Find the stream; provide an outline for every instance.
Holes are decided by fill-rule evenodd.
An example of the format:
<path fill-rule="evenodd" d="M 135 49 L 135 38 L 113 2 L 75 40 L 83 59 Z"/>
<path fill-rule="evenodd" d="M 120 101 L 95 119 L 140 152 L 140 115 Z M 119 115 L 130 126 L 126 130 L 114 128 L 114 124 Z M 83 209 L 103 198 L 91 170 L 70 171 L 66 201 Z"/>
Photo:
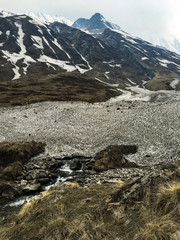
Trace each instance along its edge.
<path fill-rule="evenodd" d="M 33 199 L 42 195 L 39 193 L 35 193 L 37 194 L 25 196 L 21 196 L 9 202 L 0 209 L 0 219 L 1 219 L 8 215 L 12 213 L 17 213 L 21 207 L 25 202 L 29 202 Z M 69 160 L 67 164 L 67 161 L 64 161 L 64 163 L 60 169 L 59 167 L 59 171 L 60 171 L 62 176 L 59 175 L 55 183 L 45 186 L 44 189 L 46 191 L 50 189 L 51 187 L 59 185 L 69 180 L 72 180 L 78 173 L 78 176 L 82 174 L 83 172 L 82 168 L 79 170 L 71 170 L 70 166 L 73 161 L 74 160 Z M 65 174 L 62 174 L 63 173 Z"/>

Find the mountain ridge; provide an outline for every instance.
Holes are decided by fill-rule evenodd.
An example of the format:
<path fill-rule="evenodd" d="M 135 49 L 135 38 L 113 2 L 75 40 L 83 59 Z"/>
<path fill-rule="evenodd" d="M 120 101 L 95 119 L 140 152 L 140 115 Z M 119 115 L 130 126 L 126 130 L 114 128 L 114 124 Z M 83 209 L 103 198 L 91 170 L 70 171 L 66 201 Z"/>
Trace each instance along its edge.
<path fill-rule="evenodd" d="M 123 31 L 106 27 L 101 34 L 96 34 L 96 38 L 92 34 L 88 34 L 80 30 L 58 22 L 54 22 L 50 24 L 46 24 L 38 20 L 25 15 L 14 15 L 7 17 L 2 17 L 0 24 L 0 75 L 2 80 L 7 80 L 34 77 L 52 74 L 57 74 L 57 72 L 71 72 L 84 74 L 96 81 L 104 82 L 104 84 L 118 84 L 121 89 L 125 89 L 128 86 L 134 84 L 154 90 L 159 90 L 163 89 L 168 90 L 179 90 L 180 68 L 180 55 L 156 47 L 149 43 L 137 37 L 133 37 L 129 34 Z M 106 23 L 104 17 L 98 13 L 92 16 L 91 20 L 95 21 L 96 28 L 97 20 Z M 102 24 L 98 25 L 102 30 Z M 91 21 L 91 28 L 93 26 Z"/>
<path fill-rule="evenodd" d="M 78 26 L 78 21 L 79 19 L 88 20 L 92 19 L 93 15 L 90 19 L 80 18 L 75 21 L 74 22 L 62 16 L 52 15 L 44 13 L 39 12 L 35 13 L 34 12 L 16 13 L 12 12 L 3 10 L 4 9 L 0 9 L 0 17 L 4 17 L 16 15 L 22 15 L 24 14 L 42 22 L 48 24 L 50 24 L 54 22 L 58 22 L 66 24 L 66 25 L 75 27 L 84 31 L 87 33 L 92 34 L 97 34 L 97 32 L 92 32 L 84 29 L 80 26 Z M 174 35 L 166 36 L 162 37 L 148 36 L 150 37 L 144 36 L 143 35 L 139 37 L 149 42 L 160 48 L 175 52 L 180 55 L 180 38 Z M 94 15 L 99 15 L 110 25 L 105 27 L 109 27 L 113 29 L 121 30 L 120 26 L 111 22 L 107 21 L 106 20 L 103 16 L 103 15 L 99 13 L 95 13 Z M 104 29 L 104 28 L 103 28 L 100 32 L 101 34 Z"/>
<path fill-rule="evenodd" d="M 87 32 L 85 33 L 96 34 L 101 34 L 106 28 L 110 28 L 120 30 L 122 29 L 119 26 L 108 21 L 99 13 L 95 13 L 90 19 L 80 18 L 73 23 L 72 26 L 73 28 L 77 28 L 81 30 Z"/>

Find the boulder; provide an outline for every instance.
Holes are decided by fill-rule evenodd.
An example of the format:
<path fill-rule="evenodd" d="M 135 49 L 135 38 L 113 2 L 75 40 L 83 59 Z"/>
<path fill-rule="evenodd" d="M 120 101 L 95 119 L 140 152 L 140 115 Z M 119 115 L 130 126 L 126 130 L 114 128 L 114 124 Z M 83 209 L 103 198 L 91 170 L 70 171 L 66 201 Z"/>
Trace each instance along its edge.
<path fill-rule="evenodd" d="M 31 142 L 20 142 L 10 143 L 6 142 L 0 143 L 0 177 L 3 181 L 4 179 L 12 181 L 16 179 L 22 173 L 23 167 L 24 164 L 29 161 L 30 158 L 35 156 L 44 151 L 44 148 L 45 144 L 40 142 L 37 143 L 33 141 Z"/>
<path fill-rule="evenodd" d="M 41 190 L 41 184 L 39 183 L 35 183 L 37 184 L 28 184 L 21 190 L 25 193 L 30 194 Z"/>
<path fill-rule="evenodd" d="M 16 189 L 15 189 L 11 183 L 5 182 L 2 184 L 1 182 L 0 187 L 0 193 L 2 198 L 10 199 L 11 200 L 15 198 L 15 197 L 18 193 Z"/>
<path fill-rule="evenodd" d="M 82 163 L 79 161 L 73 161 L 70 165 L 70 169 L 73 170 L 80 170 L 82 167 Z"/>
<path fill-rule="evenodd" d="M 135 154 L 137 151 L 137 146 L 133 145 L 110 145 L 105 149 L 97 153 L 94 158 L 95 164 L 94 162 L 93 168 L 94 170 L 99 171 L 105 171 L 109 169 L 117 168 L 122 167 L 137 167 L 137 164 L 133 163 L 130 162 L 123 157 L 125 155 L 131 154 Z"/>

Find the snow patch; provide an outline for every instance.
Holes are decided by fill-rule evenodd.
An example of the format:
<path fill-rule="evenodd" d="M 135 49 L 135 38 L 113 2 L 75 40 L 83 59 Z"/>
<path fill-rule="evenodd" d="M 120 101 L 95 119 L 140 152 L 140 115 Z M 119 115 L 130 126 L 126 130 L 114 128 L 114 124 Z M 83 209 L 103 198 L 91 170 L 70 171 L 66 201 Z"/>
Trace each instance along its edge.
<path fill-rule="evenodd" d="M 126 40 L 131 43 L 133 44 L 137 44 L 137 42 L 132 39 L 131 39 L 127 37 L 126 36 Z"/>
<path fill-rule="evenodd" d="M 134 44 L 137 44 L 136 40 L 138 40 L 136 39 L 140 40 L 142 39 L 133 36 L 121 30 L 111 29 L 113 32 L 116 32 L 120 34 L 128 41 Z M 121 41 L 123 41 L 122 39 Z"/>
<path fill-rule="evenodd" d="M 80 67 L 82 64 L 77 64 L 76 67 L 78 71 L 82 74 L 83 74 L 88 71 L 90 70 L 88 69 L 84 69 Z M 84 66 L 85 66 L 85 65 L 84 64 Z"/>
<path fill-rule="evenodd" d="M 106 74 L 103 75 L 107 78 L 106 79 L 110 80 L 109 79 L 109 76 Z"/>
<path fill-rule="evenodd" d="M 141 58 L 142 61 L 147 60 L 150 58 L 144 57 Z"/>
<path fill-rule="evenodd" d="M 71 62 L 58 60 L 57 59 L 53 59 L 45 55 L 41 55 L 39 59 L 37 61 L 41 62 L 48 63 L 59 66 L 60 68 L 64 69 L 68 72 L 71 72 L 76 70 L 76 68 L 72 65 L 67 65 Z"/>
<path fill-rule="evenodd" d="M 146 101 L 144 102 L 150 101 L 150 91 L 146 89 L 139 88 L 139 86 L 134 86 L 136 87 L 128 87 L 129 91 L 121 90 L 120 88 L 120 90 L 122 93 L 123 94 L 114 98 L 110 98 L 112 99 L 108 100 L 109 103 L 112 103 L 122 101 Z"/>
<path fill-rule="evenodd" d="M 58 42 L 56 38 L 55 37 L 53 42 L 60 50 L 64 51 L 68 58 L 71 59 L 70 55 L 64 50 Z"/>
<path fill-rule="evenodd" d="M 146 102 L 150 101 L 152 97 L 157 96 L 161 96 L 162 94 L 171 95 L 173 96 L 174 95 L 174 91 L 170 90 L 165 90 L 153 91 L 147 90 L 149 89 L 139 87 L 139 85 L 135 86 L 133 86 L 125 88 L 128 90 L 124 90 L 120 89 L 118 90 L 122 92 L 122 95 L 115 97 L 112 98 L 107 101 L 108 103 L 112 103 L 122 101 L 142 101 Z M 173 87 L 175 83 L 175 86 L 179 83 L 180 79 L 176 79 L 174 81 Z M 177 80 L 179 80 L 178 82 L 177 84 Z"/>
<path fill-rule="evenodd" d="M 54 39 L 53 42 L 59 49 L 63 51 L 63 49 L 59 43 L 58 43 L 57 39 Z"/>
<path fill-rule="evenodd" d="M 10 30 L 7 30 L 6 33 L 6 34 L 9 38 L 10 32 Z"/>
<path fill-rule="evenodd" d="M 105 82 L 101 80 L 96 77 L 95 80 L 96 80 L 104 84 L 105 85 L 112 87 L 118 87 L 120 85 L 118 84 L 112 84 Z"/>
<path fill-rule="evenodd" d="M 180 79 L 174 79 L 170 84 L 171 87 L 175 90 L 176 90 L 176 86 L 179 84 L 180 80 Z"/>
<path fill-rule="evenodd" d="M 56 68 L 50 64 L 48 63 L 45 64 L 49 67 L 47 68 L 54 68 L 52 69 L 56 70 Z"/>
<path fill-rule="evenodd" d="M 162 59 L 156 58 L 159 62 L 159 64 L 165 67 L 168 67 L 168 64 L 172 64 L 176 66 L 177 66 L 177 67 L 180 71 L 180 65 L 175 63 L 175 62 L 170 61 L 166 59 Z"/>
<path fill-rule="evenodd" d="M 13 80 L 17 79 L 21 77 L 21 73 L 20 75 L 19 70 L 20 68 L 17 66 L 15 64 L 13 69 L 12 69 L 15 75 L 13 79 Z"/>
<path fill-rule="evenodd" d="M 38 26 L 38 30 L 41 35 L 43 35 L 43 32 L 41 28 L 39 27 Z"/>
<path fill-rule="evenodd" d="M 120 64 L 113 64 L 115 65 L 109 64 L 109 66 L 115 68 L 113 67 L 117 67 L 121 68 L 123 66 Z"/>
<path fill-rule="evenodd" d="M 45 24 L 38 19 L 30 19 L 29 22 L 33 24 L 41 26 L 46 27 Z"/>
<path fill-rule="evenodd" d="M 166 68 L 168 68 L 167 64 L 165 63 L 159 62 L 160 65 Z"/>

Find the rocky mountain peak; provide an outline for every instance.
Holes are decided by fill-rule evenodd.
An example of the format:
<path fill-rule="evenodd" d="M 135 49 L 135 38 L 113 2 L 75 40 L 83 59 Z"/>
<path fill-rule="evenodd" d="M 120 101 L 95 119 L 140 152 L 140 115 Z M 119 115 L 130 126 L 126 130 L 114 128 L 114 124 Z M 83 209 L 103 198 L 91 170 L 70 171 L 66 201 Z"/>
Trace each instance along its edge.
<path fill-rule="evenodd" d="M 99 13 L 95 13 L 90 19 L 90 21 L 97 20 L 103 20 L 101 19 L 105 20 L 104 16 L 103 15 Z"/>
<path fill-rule="evenodd" d="M 113 29 L 120 30 L 120 28 L 119 26 L 108 21 L 104 18 L 104 16 L 99 13 L 95 13 L 90 19 L 80 18 L 76 21 L 74 23 L 72 26 L 73 27 L 89 33 L 92 34 L 99 34 L 103 33 L 105 29 L 109 28 Z"/>

